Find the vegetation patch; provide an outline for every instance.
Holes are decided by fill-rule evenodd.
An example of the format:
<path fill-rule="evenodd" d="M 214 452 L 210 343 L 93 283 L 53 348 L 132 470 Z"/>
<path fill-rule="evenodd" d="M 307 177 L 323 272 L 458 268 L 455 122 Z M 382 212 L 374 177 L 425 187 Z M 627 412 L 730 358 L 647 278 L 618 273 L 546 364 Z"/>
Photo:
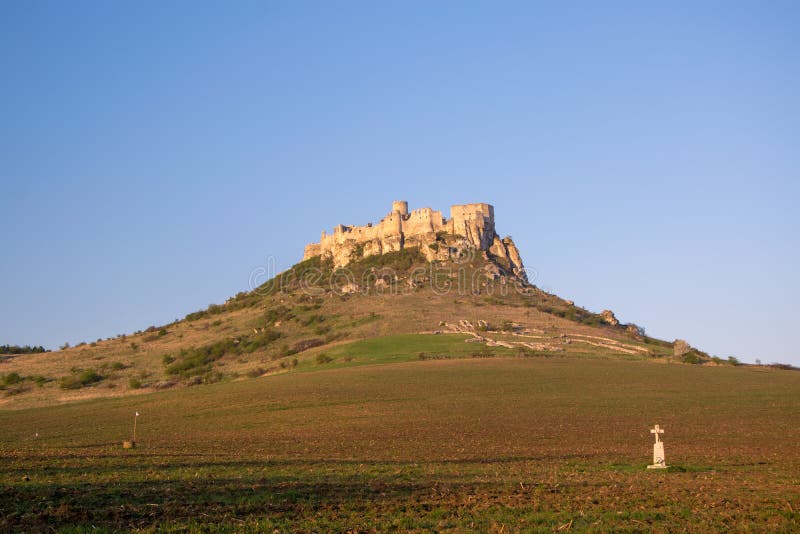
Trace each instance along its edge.
<path fill-rule="evenodd" d="M 322 323 L 326 321 L 326 316 L 319 314 L 313 314 L 303 318 L 299 319 L 298 321 L 300 325 L 306 327 L 317 324 Z"/>
<path fill-rule="evenodd" d="M 167 374 L 185 378 L 210 376 L 212 369 L 212 364 L 223 357 L 230 354 L 234 355 L 254 352 L 265 348 L 274 341 L 281 337 L 281 333 L 271 329 L 266 329 L 254 335 L 237 338 L 228 338 L 203 346 L 195 348 L 182 349 L 177 355 L 168 354 L 163 356 L 162 360 L 166 367 Z"/>
<path fill-rule="evenodd" d="M 299 341 L 293 347 L 294 353 L 299 353 L 310 349 L 316 347 L 321 346 L 325 344 L 325 340 L 318 338 L 312 338 Z"/>
<path fill-rule="evenodd" d="M 5 344 L 7 345 L 0 345 L 0 354 L 27 354 L 44 353 L 49 351 L 45 349 L 41 346 L 32 346 L 24 345 L 26 346 L 11 345 Z"/>
<path fill-rule="evenodd" d="M 102 381 L 105 377 L 96 372 L 94 369 L 80 369 L 74 368 L 71 374 L 63 377 L 59 380 L 59 384 L 62 389 L 71 390 L 75 390 L 94 385 Z"/>
<path fill-rule="evenodd" d="M 333 361 L 333 358 L 323 353 L 321 353 L 316 356 L 315 360 L 318 365 L 325 364 L 329 363 Z"/>
<path fill-rule="evenodd" d="M 206 318 L 223 313 L 254 306 L 262 302 L 262 296 L 257 290 L 248 292 L 241 292 L 229 299 L 223 304 L 210 304 L 206 309 L 190 313 L 185 316 L 185 320 L 192 322 L 201 319 Z M 163 334 L 159 331 L 159 335 L 166 335 L 167 331 L 165 330 Z"/>
<path fill-rule="evenodd" d="M 51 380 L 41 375 L 35 375 L 23 376 L 16 372 L 11 372 L 4 375 L 0 373 L 0 391 L 3 391 L 5 396 L 11 396 L 20 394 L 30 390 L 33 383 L 40 387 Z"/>
<path fill-rule="evenodd" d="M 6 395 L 15 395 L 28 390 L 28 385 L 35 384 L 40 387 L 53 380 L 41 375 L 31 375 L 23 376 L 16 372 L 11 372 L 4 375 L 0 373 L 0 391 L 4 391 Z"/>
<path fill-rule="evenodd" d="M 357 365 L 420 360 L 434 360 L 454 358 L 470 358 L 477 350 L 474 344 L 464 342 L 472 336 L 464 334 L 445 334 L 441 335 L 421 334 L 404 334 L 380 337 L 357 341 L 331 348 L 325 352 L 337 361 L 337 365 Z M 514 356 L 515 350 L 497 345 L 496 347 L 488 347 L 478 352 L 497 356 Z"/>
<path fill-rule="evenodd" d="M 575 306 L 569 306 L 559 307 L 548 304 L 535 304 L 534 306 L 539 310 L 568 320 L 591 326 L 602 326 L 606 324 L 602 317 L 598 314 L 592 313 L 582 308 Z"/>
<path fill-rule="evenodd" d="M 280 320 L 291 320 L 294 316 L 291 309 L 284 305 L 280 305 L 270 309 L 266 312 L 265 319 L 267 324 L 272 324 Z"/>

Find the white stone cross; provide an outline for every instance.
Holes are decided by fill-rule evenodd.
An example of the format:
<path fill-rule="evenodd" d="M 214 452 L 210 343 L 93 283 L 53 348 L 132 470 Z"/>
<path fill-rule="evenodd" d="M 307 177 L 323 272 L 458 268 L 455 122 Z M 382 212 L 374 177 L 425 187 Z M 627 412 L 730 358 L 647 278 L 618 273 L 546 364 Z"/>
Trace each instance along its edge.
<path fill-rule="evenodd" d="M 660 427 L 657 423 L 654 428 L 650 430 L 650 434 L 651 433 L 655 435 L 655 442 L 657 443 L 660 441 L 659 436 L 659 434 L 663 434 L 664 433 L 664 429 L 660 428 Z"/>
<path fill-rule="evenodd" d="M 657 424 L 649 432 L 655 436 L 655 442 L 653 448 L 653 464 L 646 467 L 649 469 L 662 469 L 667 467 L 665 462 L 664 445 L 663 441 L 660 440 L 660 434 L 664 434 L 664 429 Z"/>

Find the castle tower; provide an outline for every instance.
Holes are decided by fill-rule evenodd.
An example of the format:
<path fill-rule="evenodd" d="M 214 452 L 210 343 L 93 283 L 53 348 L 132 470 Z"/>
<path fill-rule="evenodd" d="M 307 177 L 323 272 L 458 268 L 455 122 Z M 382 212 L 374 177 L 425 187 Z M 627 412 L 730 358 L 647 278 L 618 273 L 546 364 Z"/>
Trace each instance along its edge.
<path fill-rule="evenodd" d="M 451 210 L 450 231 L 456 234 L 465 236 L 475 247 L 486 251 L 491 245 L 495 236 L 494 209 L 492 205 L 484 203 L 474 203 L 476 204 L 452 205 Z"/>
<path fill-rule="evenodd" d="M 408 215 L 408 201 L 394 201 L 392 204 L 392 212 L 399 212 L 402 217 Z"/>

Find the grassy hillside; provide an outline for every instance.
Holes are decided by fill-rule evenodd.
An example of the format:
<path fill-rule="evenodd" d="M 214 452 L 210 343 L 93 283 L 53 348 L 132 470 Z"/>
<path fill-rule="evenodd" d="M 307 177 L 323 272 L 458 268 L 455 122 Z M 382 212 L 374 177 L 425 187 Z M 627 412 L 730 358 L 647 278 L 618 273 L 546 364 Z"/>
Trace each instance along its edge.
<path fill-rule="evenodd" d="M 357 342 L 324 350 L 344 367 L 333 369 L 312 364 L 280 375 L 109 399 L 98 399 L 51 407 L 0 411 L 0 527 L 1 531 L 159 529 L 218 531 L 407 531 L 575 531 L 795 531 L 800 528 L 800 428 L 800 373 L 732 366 L 655 365 L 644 359 L 541 357 L 430 359 L 380 365 L 355 365 L 357 359 L 378 355 L 386 361 L 398 358 L 397 346 L 406 344 L 412 352 L 427 350 L 430 355 L 468 345 L 453 335 L 427 335 L 436 345 L 419 346 L 420 336 L 403 336 Z M 649 430 L 656 422 L 666 428 L 667 472 L 646 471 L 653 449 Z M 139 448 L 127 452 L 118 445 L 130 436 L 134 412 L 139 411 Z M 345 353 L 355 360 L 340 362 Z"/>
<path fill-rule="evenodd" d="M 475 356 L 504 354 L 522 357 L 575 355 L 659 360 L 671 359 L 672 344 L 648 338 L 634 327 L 607 325 L 601 317 L 514 279 L 487 277 L 492 263 L 480 255 L 449 263 L 426 263 L 413 248 L 400 252 L 366 258 L 349 265 L 347 271 L 336 271 L 317 258 L 299 264 L 253 292 L 241 293 L 222 304 L 188 314 L 184 320 L 107 340 L 99 340 L 52 353 L 7 355 L 0 360 L 0 408 L 15 409 L 101 397 L 114 397 L 223 381 L 241 381 L 268 374 L 292 372 L 325 365 L 336 366 L 414 359 Z M 374 347 L 357 343 L 366 339 L 399 335 L 423 336 L 392 344 L 391 355 L 359 353 Z M 695 351 L 682 358 L 687 361 L 711 361 Z"/>

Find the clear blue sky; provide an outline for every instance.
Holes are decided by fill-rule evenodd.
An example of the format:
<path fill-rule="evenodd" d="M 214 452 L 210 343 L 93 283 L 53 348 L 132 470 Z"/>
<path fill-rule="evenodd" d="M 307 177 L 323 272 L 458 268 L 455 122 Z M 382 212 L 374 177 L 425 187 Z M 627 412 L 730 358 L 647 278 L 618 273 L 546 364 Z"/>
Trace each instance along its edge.
<path fill-rule="evenodd" d="M 449 204 L 486 201 L 495 205 L 499 232 L 513 235 L 537 284 L 596 312 L 605 308 L 665 339 L 682 338 L 715 355 L 800 364 L 796 324 L 800 295 L 800 209 L 800 2 L 215 2 L 6 2 L 0 4 L 0 197 L 2 201 L 0 284 L 0 343 L 57 345 L 111 336 L 167 322 L 247 289 L 249 273 L 272 255 L 283 268 L 300 260 L 303 246 L 337 223 L 361 224 L 381 218 L 394 198 L 447 211 Z"/>

